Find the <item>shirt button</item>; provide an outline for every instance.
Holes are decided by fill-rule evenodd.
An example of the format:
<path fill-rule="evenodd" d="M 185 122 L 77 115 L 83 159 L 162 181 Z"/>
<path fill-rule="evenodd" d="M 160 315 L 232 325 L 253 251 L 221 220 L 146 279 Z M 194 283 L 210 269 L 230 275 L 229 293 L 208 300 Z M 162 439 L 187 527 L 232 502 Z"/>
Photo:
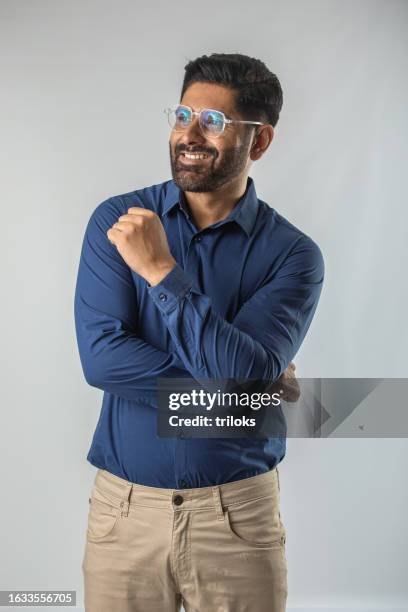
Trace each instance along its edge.
<path fill-rule="evenodd" d="M 159 299 L 162 301 L 166 301 L 167 299 L 167 295 L 163 293 L 160 293 L 159 295 Z"/>
<path fill-rule="evenodd" d="M 179 486 L 181 487 L 179 488 L 188 488 L 188 483 L 184 480 L 180 480 Z"/>
<path fill-rule="evenodd" d="M 196 242 L 201 242 L 202 238 L 202 236 L 196 236 L 195 239 Z"/>
<path fill-rule="evenodd" d="M 183 502 L 183 497 L 180 495 L 176 495 L 173 499 L 173 503 L 178 506 L 182 504 Z"/>

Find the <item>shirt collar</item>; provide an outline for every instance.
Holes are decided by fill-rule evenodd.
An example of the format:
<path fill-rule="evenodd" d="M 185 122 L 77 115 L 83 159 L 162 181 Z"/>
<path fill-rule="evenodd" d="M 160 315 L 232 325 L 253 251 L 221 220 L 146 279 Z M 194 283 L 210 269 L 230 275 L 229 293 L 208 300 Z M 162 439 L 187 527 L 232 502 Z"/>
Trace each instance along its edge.
<path fill-rule="evenodd" d="M 253 229 L 258 211 L 259 203 L 256 192 L 254 182 L 252 177 L 248 176 L 246 190 L 229 215 L 224 219 L 213 226 L 218 226 L 231 221 L 234 221 L 240 225 L 249 236 Z M 167 214 L 171 210 L 178 204 L 185 209 L 184 193 L 176 183 L 171 179 L 168 184 L 163 207 L 163 214 Z"/>

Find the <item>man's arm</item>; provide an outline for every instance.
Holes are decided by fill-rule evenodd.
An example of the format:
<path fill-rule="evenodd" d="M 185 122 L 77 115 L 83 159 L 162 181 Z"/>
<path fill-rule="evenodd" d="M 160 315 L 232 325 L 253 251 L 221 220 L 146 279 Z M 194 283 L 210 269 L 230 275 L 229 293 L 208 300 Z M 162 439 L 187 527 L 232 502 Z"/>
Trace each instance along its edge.
<path fill-rule="evenodd" d="M 194 378 L 231 379 L 235 380 L 258 379 L 274 382 L 282 375 L 297 352 L 309 328 L 319 300 L 324 277 L 324 261 L 319 246 L 302 233 L 276 275 L 259 289 L 243 305 L 231 324 L 213 310 L 211 298 L 194 290 L 191 280 L 177 263 L 159 283 L 147 289 L 160 312 L 174 341 L 178 353 L 186 368 Z"/>
<path fill-rule="evenodd" d="M 106 232 L 117 219 L 120 213 L 109 199 L 99 205 L 92 214 L 87 225 L 83 241 L 79 264 L 74 301 L 74 312 L 76 333 L 81 363 L 86 381 L 93 386 L 127 399 L 131 400 L 142 394 L 155 390 L 156 378 L 160 376 L 182 377 L 186 375 L 186 370 L 177 355 L 161 351 L 137 336 L 137 306 L 136 293 L 130 269 L 107 237 Z"/>

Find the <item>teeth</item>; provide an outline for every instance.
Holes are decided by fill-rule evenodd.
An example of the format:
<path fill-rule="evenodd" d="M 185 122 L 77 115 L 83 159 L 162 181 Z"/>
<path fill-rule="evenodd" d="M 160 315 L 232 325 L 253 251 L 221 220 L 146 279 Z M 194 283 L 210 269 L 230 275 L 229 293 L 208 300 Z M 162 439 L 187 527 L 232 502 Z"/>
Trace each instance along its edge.
<path fill-rule="evenodd" d="M 189 159 L 204 159 L 207 157 L 209 157 L 205 154 L 197 154 L 183 153 L 183 155 Z"/>

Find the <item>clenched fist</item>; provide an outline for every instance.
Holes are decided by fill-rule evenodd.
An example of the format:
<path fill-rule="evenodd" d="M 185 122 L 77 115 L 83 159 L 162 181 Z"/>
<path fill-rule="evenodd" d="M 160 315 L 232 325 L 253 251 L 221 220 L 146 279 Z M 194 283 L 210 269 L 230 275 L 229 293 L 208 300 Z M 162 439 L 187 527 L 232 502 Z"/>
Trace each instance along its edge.
<path fill-rule="evenodd" d="M 285 370 L 277 380 L 270 385 L 267 389 L 268 393 L 279 393 L 281 396 L 281 400 L 289 403 L 293 403 L 297 402 L 301 394 L 299 384 L 295 374 L 296 365 L 291 361 Z"/>
<path fill-rule="evenodd" d="M 278 386 L 280 386 L 283 390 L 282 400 L 292 403 L 296 402 L 300 396 L 300 389 L 295 373 L 296 365 L 292 362 L 290 362 L 286 370 L 282 374 L 278 381 Z"/>
<path fill-rule="evenodd" d="M 118 220 L 107 232 L 107 236 L 110 242 L 115 245 L 122 258 L 133 271 L 140 275 L 152 286 L 157 285 L 169 272 L 177 264 L 170 251 L 165 231 L 159 216 L 151 210 L 139 207 L 130 207 L 127 214 L 119 216 Z"/>

